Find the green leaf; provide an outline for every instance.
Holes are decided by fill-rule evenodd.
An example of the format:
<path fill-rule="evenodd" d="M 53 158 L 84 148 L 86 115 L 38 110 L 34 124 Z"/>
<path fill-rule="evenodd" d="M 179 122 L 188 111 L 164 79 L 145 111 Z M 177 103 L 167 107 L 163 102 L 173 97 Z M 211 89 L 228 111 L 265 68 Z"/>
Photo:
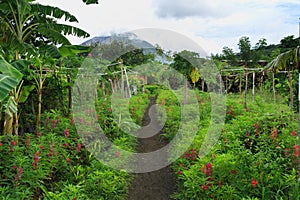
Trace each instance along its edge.
<path fill-rule="evenodd" d="M 69 45 L 71 44 L 68 39 L 64 36 L 58 31 L 54 29 L 46 27 L 47 26 L 40 26 L 38 29 L 40 33 L 44 35 L 52 41 L 58 44 L 64 44 Z"/>
<path fill-rule="evenodd" d="M 10 96 L 7 101 L 4 105 L 5 110 L 3 111 L 11 117 L 13 117 L 13 114 L 16 113 L 17 113 L 17 105 L 15 101 L 13 96 Z"/>
<path fill-rule="evenodd" d="M 20 71 L 24 71 L 31 63 L 30 61 L 26 60 L 17 60 L 13 62 L 10 64 Z"/>
<path fill-rule="evenodd" d="M 10 91 L 16 87 L 21 80 L 23 74 L 16 69 L 10 64 L 0 55 L 0 102 L 1 102 L 8 96 Z"/>
<path fill-rule="evenodd" d="M 53 58 L 60 58 L 61 56 L 61 55 L 58 49 L 55 45 L 46 45 L 48 46 L 44 46 L 43 49 L 46 53 L 47 55 Z"/>
<path fill-rule="evenodd" d="M 43 13 L 44 15 L 53 17 L 57 19 L 62 19 L 64 16 L 64 20 L 66 21 L 73 22 L 78 22 L 78 21 L 75 16 L 66 11 L 63 10 L 57 7 L 50 6 L 46 5 L 36 4 L 31 4 L 32 11 L 38 12 L 39 13 Z"/>
<path fill-rule="evenodd" d="M 99 3 L 98 0 L 82 0 L 85 4 L 89 5 L 90 4 L 98 4 Z"/>
<path fill-rule="evenodd" d="M 21 72 L 20 72 L 10 64 L 0 55 L 0 71 L 3 75 L 7 75 L 13 78 L 17 79 L 17 81 L 20 81 L 23 75 Z"/>
<path fill-rule="evenodd" d="M 81 53 L 85 53 L 90 52 L 90 48 L 86 46 L 76 45 L 64 45 L 59 48 L 59 51 L 63 58 L 64 57 L 71 56 Z"/>
<path fill-rule="evenodd" d="M 0 102 L 2 102 L 9 94 L 9 92 L 17 86 L 19 82 L 18 80 L 7 75 L 4 75 L 0 74 Z"/>
<path fill-rule="evenodd" d="M 28 86 L 24 86 L 22 91 L 21 94 L 19 101 L 19 103 L 25 103 L 29 96 L 31 91 L 35 89 L 35 86 L 34 85 L 30 85 Z"/>

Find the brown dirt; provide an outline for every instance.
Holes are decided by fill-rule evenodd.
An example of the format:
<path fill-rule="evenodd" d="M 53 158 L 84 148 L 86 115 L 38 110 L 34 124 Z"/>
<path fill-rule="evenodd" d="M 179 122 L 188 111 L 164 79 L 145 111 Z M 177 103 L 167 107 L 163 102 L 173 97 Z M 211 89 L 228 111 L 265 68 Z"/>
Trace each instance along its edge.
<path fill-rule="evenodd" d="M 175 175 L 169 165 L 166 167 L 155 171 L 144 173 L 139 173 L 133 174 L 134 178 L 129 189 L 128 200 L 167 200 L 171 199 L 171 195 L 175 192 L 176 186 L 176 180 Z M 165 146 L 169 142 L 160 138 L 160 132 L 155 135 L 151 137 L 147 138 L 138 138 L 139 145 L 138 143 L 137 151 L 141 153 L 151 152 L 159 149 Z M 155 104 L 155 98 L 151 98 L 150 103 L 144 115 L 142 125 L 144 127 L 150 124 L 150 118 L 149 113 L 151 106 Z M 151 123 L 152 127 L 141 129 L 143 131 L 139 134 L 145 134 L 159 128 L 159 125 L 155 116 Z M 161 159 L 165 159 L 168 157 L 162 154 Z M 154 107 L 153 111 L 152 109 L 154 117 L 156 112 L 156 111 Z"/>

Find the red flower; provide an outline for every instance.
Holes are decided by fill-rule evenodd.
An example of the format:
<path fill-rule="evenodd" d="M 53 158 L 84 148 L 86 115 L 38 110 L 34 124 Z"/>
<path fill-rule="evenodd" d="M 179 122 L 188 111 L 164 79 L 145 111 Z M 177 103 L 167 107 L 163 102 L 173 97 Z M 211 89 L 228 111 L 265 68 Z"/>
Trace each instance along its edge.
<path fill-rule="evenodd" d="M 117 159 L 120 155 L 120 151 L 117 151 L 115 155 L 115 156 Z"/>
<path fill-rule="evenodd" d="M 212 164 L 211 163 L 207 163 L 206 166 L 207 169 L 212 169 Z"/>
<path fill-rule="evenodd" d="M 180 175 L 184 173 L 182 171 L 178 171 L 177 174 Z"/>
<path fill-rule="evenodd" d="M 81 124 L 84 124 L 85 123 L 85 119 L 83 118 L 81 118 L 80 121 Z"/>
<path fill-rule="evenodd" d="M 39 152 L 38 152 L 34 154 L 34 162 L 38 163 L 39 159 L 38 154 L 39 156 Z"/>
<path fill-rule="evenodd" d="M 297 136 L 297 134 L 296 130 L 293 130 L 291 133 L 292 136 Z"/>
<path fill-rule="evenodd" d="M 15 165 L 13 165 L 13 169 L 16 169 L 18 167 Z"/>
<path fill-rule="evenodd" d="M 195 160 L 197 157 L 197 153 L 193 147 L 191 151 L 192 160 Z"/>
<path fill-rule="evenodd" d="M 77 145 L 77 152 L 80 152 L 81 148 L 82 147 L 80 143 Z"/>
<path fill-rule="evenodd" d="M 54 129 L 56 127 L 58 120 L 54 120 L 53 119 L 51 128 Z"/>
<path fill-rule="evenodd" d="M 3 145 L 1 141 L 0 142 L 0 147 Z"/>
<path fill-rule="evenodd" d="M 271 135 L 272 140 L 275 141 L 277 137 L 277 130 L 275 129 L 273 129 Z"/>
<path fill-rule="evenodd" d="M 70 158 L 68 157 L 66 160 L 66 162 L 70 162 Z"/>
<path fill-rule="evenodd" d="M 287 155 L 288 154 L 290 149 L 289 148 L 285 148 L 284 151 L 284 155 Z"/>
<path fill-rule="evenodd" d="M 299 146 L 297 145 L 295 145 L 293 146 L 295 151 L 294 150 L 294 154 L 297 158 L 299 155 Z"/>
<path fill-rule="evenodd" d="M 184 168 L 184 164 L 182 162 L 179 166 L 182 168 L 183 166 Z"/>
<path fill-rule="evenodd" d="M 34 162 L 32 164 L 34 168 L 34 170 L 36 170 L 38 165 L 39 157 L 38 158 L 39 152 L 36 152 L 34 155 Z"/>
<path fill-rule="evenodd" d="M 190 153 L 188 152 L 185 153 L 185 158 L 189 159 L 190 157 Z"/>
<path fill-rule="evenodd" d="M 16 141 L 12 141 L 11 144 L 12 146 L 16 146 L 17 142 Z"/>
<path fill-rule="evenodd" d="M 69 136 L 69 130 L 66 128 L 64 131 L 65 137 L 68 138 Z"/>
<path fill-rule="evenodd" d="M 212 164 L 211 163 L 207 163 L 206 166 L 206 172 L 205 170 L 206 176 L 211 176 L 212 174 Z"/>
<path fill-rule="evenodd" d="M 203 186 L 200 187 L 205 191 L 208 189 L 208 185 L 205 185 Z"/>
<path fill-rule="evenodd" d="M 258 183 L 258 181 L 252 178 L 251 183 L 254 189 L 255 187 L 256 189 L 256 187 Z"/>
<path fill-rule="evenodd" d="M 49 153 L 47 154 L 50 158 L 51 160 L 52 158 L 52 157 L 54 154 L 54 148 L 52 146 L 54 145 L 51 145 L 50 149 L 49 147 Z"/>
<path fill-rule="evenodd" d="M 39 147 L 42 151 L 44 148 L 44 146 L 42 145 Z"/>
<path fill-rule="evenodd" d="M 231 169 L 231 173 L 234 175 L 236 175 L 237 171 L 233 169 L 232 171 Z"/>
<path fill-rule="evenodd" d="M 64 143 L 63 145 L 65 148 L 68 147 L 68 143 Z"/>

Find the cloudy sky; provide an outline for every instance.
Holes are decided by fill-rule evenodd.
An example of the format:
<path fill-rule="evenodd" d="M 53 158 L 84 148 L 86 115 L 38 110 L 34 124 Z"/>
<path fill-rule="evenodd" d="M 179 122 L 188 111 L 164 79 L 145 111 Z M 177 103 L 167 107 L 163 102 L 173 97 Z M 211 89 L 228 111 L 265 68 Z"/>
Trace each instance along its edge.
<path fill-rule="evenodd" d="M 90 33 L 91 37 L 135 30 L 135 29 L 152 28 L 165 29 L 173 31 L 183 35 L 191 39 L 197 43 L 209 54 L 222 52 L 223 47 L 227 46 L 238 52 L 237 44 L 240 37 L 247 35 L 250 39 L 253 47 L 260 38 L 266 38 L 268 44 L 278 44 L 282 38 L 289 35 L 295 35 L 297 38 L 299 33 L 300 0 L 194 0 L 100 0 L 99 5 L 84 5 L 81 0 L 36 0 L 40 3 L 59 7 L 75 15 L 79 19 L 79 24 L 73 24 L 79 27 Z M 70 37 L 70 41 L 75 44 L 79 44 L 87 39 L 78 39 Z"/>

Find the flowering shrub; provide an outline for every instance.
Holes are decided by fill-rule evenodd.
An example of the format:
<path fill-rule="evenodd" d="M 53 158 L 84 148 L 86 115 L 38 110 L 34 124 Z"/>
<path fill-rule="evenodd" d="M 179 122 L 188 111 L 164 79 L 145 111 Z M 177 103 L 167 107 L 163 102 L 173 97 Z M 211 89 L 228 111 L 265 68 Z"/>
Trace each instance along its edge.
<path fill-rule="evenodd" d="M 178 179 L 178 191 L 172 198 L 183 200 L 200 199 L 299 199 L 299 186 L 300 182 L 297 178 L 298 160 L 299 150 L 297 132 L 297 120 L 290 121 L 290 115 L 288 106 L 280 104 L 274 109 L 272 104 L 264 102 L 258 102 L 248 103 L 250 109 L 244 109 L 242 104 L 239 99 L 235 99 L 235 96 L 229 96 L 226 123 L 217 144 L 213 148 L 209 154 L 203 157 L 198 155 L 208 124 L 204 123 L 207 120 L 205 116 L 202 119 L 202 126 L 199 130 L 193 144 L 190 149 L 177 160 L 173 167 Z M 202 99 L 202 106 L 208 103 Z M 192 156 L 193 152 L 197 152 L 197 155 Z M 200 110 L 207 109 L 200 106 Z"/>
<path fill-rule="evenodd" d="M 0 136 L 0 197 L 6 199 L 91 199 L 125 199 L 126 197 L 131 177 L 127 172 L 123 172 L 113 170 L 105 166 L 91 155 L 85 148 L 76 131 L 75 126 L 75 119 L 71 117 L 65 117 L 59 111 L 43 114 L 43 125 L 40 132 L 36 134 L 27 134 L 20 136 Z M 99 123 L 103 128 L 107 136 L 117 145 L 121 148 L 134 151 L 135 141 L 117 128 L 116 124 L 113 122 L 111 112 L 108 101 L 99 98 L 99 109 L 97 115 Z M 148 96 L 140 97 L 136 96 L 132 101 L 132 107 L 140 107 L 139 114 L 132 112 L 132 116 L 136 118 L 137 122 L 141 120 L 141 115 L 145 110 L 149 101 L 141 100 Z M 83 118 L 76 123 L 90 123 Z M 116 159 L 120 156 L 120 152 L 116 152 Z M 88 110 L 88 114 L 94 111 Z"/>

